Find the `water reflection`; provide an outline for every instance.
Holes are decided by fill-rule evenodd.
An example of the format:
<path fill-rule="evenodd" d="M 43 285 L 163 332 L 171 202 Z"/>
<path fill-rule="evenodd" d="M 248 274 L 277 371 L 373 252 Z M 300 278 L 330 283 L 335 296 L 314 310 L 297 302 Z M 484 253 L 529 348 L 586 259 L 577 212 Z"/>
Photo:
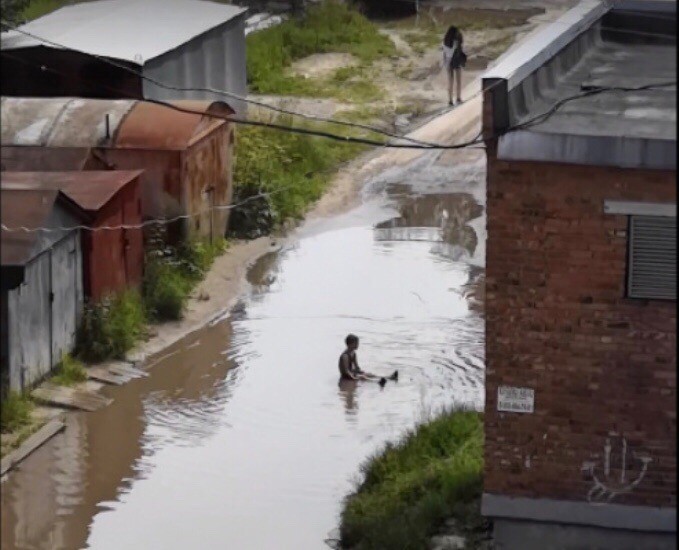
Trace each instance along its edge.
<path fill-rule="evenodd" d="M 339 395 L 343 402 L 347 418 L 350 421 L 355 421 L 358 409 L 358 405 L 355 398 L 358 381 L 352 380 L 340 379 L 338 384 L 339 388 Z"/>
<path fill-rule="evenodd" d="M 228 315 L 178 344 L 151 365 L 151 376 L 110 391 L 115 403 L 94 413 L 70 416 L 67 431 L 36 452 L 2 486 L 2 548 L 182 549 L 187 548 L 263 548 L 316 550 L 336 524 L 342 499 L 350 490 L 359 464 L 385 442 L 396 438 L 428 412 L 452 404 L 483 406 L 483 271 L 468 261 L 482 250 L 483 209 L 474 190 L 483 181 L 465 178 L 478 175 L 477 164 L 445 163 L 433 155 L 418 164 L 418 178 L 394 173 L 373 189 L 399 214 L 379 223 L 350 223 L 307 237 L 286 250 L 264 256 L 248 274 L 253 291 Z M 337 361 L 347 332 L 361 336 L 360 364 L 367 371 L 389 373 L 398 368 L 400 379 L 382 389 L 376 384 L 338 381 Z"/>

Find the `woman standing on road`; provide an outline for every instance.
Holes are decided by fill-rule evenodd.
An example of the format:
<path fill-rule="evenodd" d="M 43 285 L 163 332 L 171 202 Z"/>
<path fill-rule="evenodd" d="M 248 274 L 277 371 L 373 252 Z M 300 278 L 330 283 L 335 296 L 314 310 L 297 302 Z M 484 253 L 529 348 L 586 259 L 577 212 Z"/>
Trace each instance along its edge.
<path fill-rule="evenodd" d="M 461 85 L 462 67 L 464 67 L 466 62 L 466 55 L 463 51 L 463 38 L 462 34 L 458 28 L 454 26 L 450 26 L 443 39 L 443 63 L 447 72 L 449 105 L 453 105 L 453 87 L 456 86 L 456 95 L 458 104 L 462 102 L 461 95 Z"/>

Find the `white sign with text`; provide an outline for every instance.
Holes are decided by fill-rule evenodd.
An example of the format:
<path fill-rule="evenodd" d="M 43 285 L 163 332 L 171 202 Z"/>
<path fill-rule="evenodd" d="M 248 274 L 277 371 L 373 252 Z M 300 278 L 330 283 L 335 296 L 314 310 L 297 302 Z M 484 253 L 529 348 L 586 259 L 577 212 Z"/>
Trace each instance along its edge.
<path fill-rule="evenodd" d="M 534 390 L 530 388 L 524 388 L 504 386 L 498 387 L 497 408 L 498 411 L 524 413 L 534 413 Z"/>

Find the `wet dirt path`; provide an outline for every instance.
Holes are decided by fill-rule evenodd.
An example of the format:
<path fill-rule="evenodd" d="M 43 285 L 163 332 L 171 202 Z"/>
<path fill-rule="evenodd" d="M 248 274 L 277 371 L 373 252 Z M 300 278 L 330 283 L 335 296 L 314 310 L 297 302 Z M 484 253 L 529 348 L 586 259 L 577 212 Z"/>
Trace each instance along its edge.
<path fill-rule="evenodd" d="M 115 400 L 111 406 L 94 413 L 69 415 L 67 429 L 28 458 L 2 485 L 2 548 L 185 549 L 235 549 L 318 550 L 337 524 L 342 498 L 350 491 L 360 463 L 386 441 L 395 439 L 426 414 L 444 406 L 467 404 L 480 408 L 483 400 L 483 319 L 480 307 L 485 235 L 483 151 L 428 153 L 367 183 L 361 205 L 346 214 L 308 222 L 282 251 L 263 256 L 249 272 L 250 291 L 230 314 L 172 347 L 150 367 L 151 376 L 107 391 Z M 381 389 L 377 384 L 339 385 L 337 363 L 345 335 L 351 331 L 361 336 L 359 359 L 363 369 L 387 374 L 398 368 L 401 379 Z"/>

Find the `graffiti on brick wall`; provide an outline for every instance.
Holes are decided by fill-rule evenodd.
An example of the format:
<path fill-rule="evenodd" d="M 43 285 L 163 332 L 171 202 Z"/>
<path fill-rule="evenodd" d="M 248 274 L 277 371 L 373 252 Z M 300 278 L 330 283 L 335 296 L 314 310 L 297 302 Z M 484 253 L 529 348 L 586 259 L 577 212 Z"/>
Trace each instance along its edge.
<path fill-rule="evenodd" d="M 612 502 L 617 496 L 633 491 L 641 482 L 646 474 L 649 464 L 652 460 L 648 455 L 634 451 L 628 448 L 627 440 L 623 437 L 617 437 L 613 440 L 620 444 L 614 446 L 608 437 L 603 448 L 603 463 L 592 461 L 583 461 L 582 470 L 591 477 L 593 484 L 587 495 L 588 502 Z"/>

